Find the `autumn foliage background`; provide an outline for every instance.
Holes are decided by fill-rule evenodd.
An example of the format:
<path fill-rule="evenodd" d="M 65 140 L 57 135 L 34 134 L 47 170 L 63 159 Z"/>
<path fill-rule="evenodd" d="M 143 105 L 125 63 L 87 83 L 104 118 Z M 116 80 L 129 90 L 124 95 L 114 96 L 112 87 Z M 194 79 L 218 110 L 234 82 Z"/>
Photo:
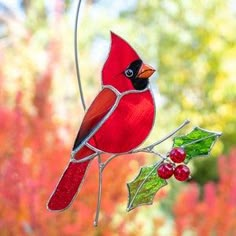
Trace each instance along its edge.
<path fill-rule="evenodd" d="M 104 174 L 102 210 L 98 228 L 93 228 L 93 219 L 96 206 L 97 182 L 97 168 L 96 161 L 92 164 L 83 187 L 72 207 L 63 213 L 56 214 L 46 211 L 46 202 L 69 158 L 71 146 L 84 113 L 80 101 L 75 73 L 73 49 L 73 30 L 75 11 L 77 1 L 54 0 L 46 4 L 44 0 L 30 1 L 0 1 L 0 231 L 0 235 L 161 235 L 236 235 L 236 146 L 236 120 L 235 115 L 236 97 L 235 68 L 236 50 L 236 7 L 232 0 L 225 1 L 215 0 L 210 2 L 182 1 L 128 1 L 113 1 L 108 4 L 106 0 L 88 1 L 82 5 L 79 32 L 79 53 L 81 74 L 87 105 L 100 89 L 100 72 L 109 48 L 109 30 L 112 30 L 127 39 L 147 61 L 151 62 L 158 70 L 159 79 L 153 78 L 153 85 L 157 106 L 157 123 L 151 136 L 147 142 L 151 142 L 160 138 L 188 117 L 194 124 L 210 130 L 222 131 L 223 135 L 214 148 L 210 157 L 197 159 L 190 164 L 193 179 L 186 184 L 171 180 L 169 185 L 155 197 L 153 206 L 142 207 L 129 213 L 125 212 L 127 197 L 126 182 L 132 180 L 141 166 L 154 161 L 153 156 L 125 156 L 114 160 Z M 168 152 L 171 147 L 171 141 L 159 147 L 161 152 Z M 192 128 L 188 127 L 182 132 L 186 133 Z"/>

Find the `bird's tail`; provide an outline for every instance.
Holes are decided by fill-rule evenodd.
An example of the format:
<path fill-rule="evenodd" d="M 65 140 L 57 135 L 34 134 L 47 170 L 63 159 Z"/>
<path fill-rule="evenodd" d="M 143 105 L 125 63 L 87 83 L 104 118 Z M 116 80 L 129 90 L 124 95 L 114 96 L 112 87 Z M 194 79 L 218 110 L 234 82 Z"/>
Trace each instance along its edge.
<path fill-rule="evenodd" d="M 50 210 L 55 211 L 60 211 L 65 209 L 69 207 L 76 195 L 83 181 L 90 162 L 91 162 L 91 159 L 86 161 L 78 163 L 74 162 L 75 161 L 70 161 L 61 178 L 58 183 L 47 204 L 47 208 Z M 76 154 L 76 160 L 81 159 L 94 154 L 95 152 L 89 149 L 85 146 Z"/>

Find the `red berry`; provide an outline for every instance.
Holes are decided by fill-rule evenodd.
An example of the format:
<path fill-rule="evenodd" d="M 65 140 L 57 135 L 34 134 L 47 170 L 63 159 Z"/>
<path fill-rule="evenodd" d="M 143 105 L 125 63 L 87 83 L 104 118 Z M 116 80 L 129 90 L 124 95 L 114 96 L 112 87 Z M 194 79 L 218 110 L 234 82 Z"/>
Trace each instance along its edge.
<path fill-rule="evenodd" d="M 174 171 L 174 175 L 177 180 L 181 181 L 185 181 L 189 178 L 190 174 L 190 169 L 185 165 L 180 165 L 176 167 Z"/>
<path fill-rule="evenodd" d="M 158 176 L 163 179 L 167 179 L 171 177 L 172 176 L 174 172 L 174 168 L 173 164 L 169 163 L 164 163 L 160 165 L 157 170 Z"/>
<path fill-rule="evenodd" d="M 175 147 L 177 148 L 173 148 L 169 154 L 170 157 L 172 161 L 176 163 L 180 163 L 184 161 L 186 156 L 186 153 L 184 149 L 179 147 Z"/>

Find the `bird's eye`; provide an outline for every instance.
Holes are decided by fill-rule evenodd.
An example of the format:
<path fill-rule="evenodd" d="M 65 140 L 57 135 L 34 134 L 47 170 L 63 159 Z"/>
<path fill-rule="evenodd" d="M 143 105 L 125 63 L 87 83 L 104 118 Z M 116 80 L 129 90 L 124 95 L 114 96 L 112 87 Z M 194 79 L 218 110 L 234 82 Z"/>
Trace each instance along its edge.
<path fill-rule="evenodd" d="M 134 73 L 133 74 L 133 70 L 129 69 L 125 70 L 125 75 L 129 78 L 131 78 L 132 77 Z"/>

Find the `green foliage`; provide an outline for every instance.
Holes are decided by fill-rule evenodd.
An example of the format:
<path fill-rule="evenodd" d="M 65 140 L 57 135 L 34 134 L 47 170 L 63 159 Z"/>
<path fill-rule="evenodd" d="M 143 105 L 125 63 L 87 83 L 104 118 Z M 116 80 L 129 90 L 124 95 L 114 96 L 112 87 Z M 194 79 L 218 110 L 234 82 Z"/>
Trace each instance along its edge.
<path fill-rule="evenodd" d="M 201 185 L 203 185 L 209 181 L 210 180 L 214 182 L 217 182 L 219 178 L 218 176 L 217 165 L 217 158 L 213 158 L 215 157 L 211 158 L 204 158 L 204 160 L 198 159 L 194 160 L 194 167 L 193 171 L 191 175 L 194 182 L 196 182 Z M 200 172 L 201 174 L 201 175 L 199 174 Z"/>
<path fill-rule="evenodd" d="M 232 140 L 227 138 L 231 134 L 236 132 L 230 128 L 235 121 L 232 111 L 235 104 L 236 91 L 235 86 L 235 68 L 232 63 L 236 54 L 234 27 L 236 27 L 236 22 L 234 16 L 234 12 L 230 7 L 229 1 L 224 2 L 217 0 L 210 3 L 190 1 L 150 1 L 140 1 L 136 8 L 128 14 L 134 18 L 136 26 L 140 30 L 132 33 L 136 35 L 141 35 L 144 43 L 150 43 L 145 48 L 145 53 L 158 63 L 160 78 L 158 82 L 161 93 L 165 98 L 165 102 L 161 113 L 164 118 L 160 118 L 161 122 L 167 124 L 182 120 L 186 116 L 201 126 L 214 130 L 226 130 L 226 134 L 224 137 L 224 147 L 226 151 L 232 144 Z M 164 116 L 165 112 L 169 112 L 168 117 Z M 131 18 L 126 19 L 131 22 Z M 228 22 L 226 27 L 225 22 Z"/>
<path fill-rule="evenodd" d="M 212 153 L 214 157 L 223 152 L 227 153 L 230 148 L 235 142 L 236 131 L 234 127 L 236 122 L 234 111 L 236 104 L 236 85 L 235 78 L 236 70 L 234 63 L 236 52 L 234 28 L 236 28 L 235 13 L 235 8 L 231 6 L 231 1 L 225 1 L 215 0 L 210 3 L 190 1 L 174 1 L 168 0 L 162 1 L 140 0 L 131 7 L 124 10 L 118 15 L 102 14 L 107 11 L 106 5 L 101 6 L 92 13 L 96 16 L 96 30 L 93 24 L 93 18 L 84 16 L 80 33 L 83 43 L 80 48 L 88 55 L 91 46 L 90 42 L 98 38 L 109 40 L 107 29 L 115 31 L 132 43 L 146 61 L 151 61 L 158 70 L 159 79 L 152 78 L 153 84 L 158 86 L 160 96 L 155 89 L 157 97 L 157 127 L 151 137 L 160 137 L 187 118 L 191 120 L 193 124 L 212 130 L 218 130 L 223 132 L 223 136 Z M 199 179 L 204 175 L 196 170 L 199 174 Z M 164 146 L 163 151 L 170 147 Z M 82 31 L 86 25 L 86 32 Z M 109 12 L 115 11 L 112 7 Z"/>
<path fill-rule="evenodd" d="M 161 135 L 167 132 L 165 126 L 170 129 L 188 117 L 194 124 L 212 130 L 218 130 L 223 132 L 222 138 L 213 153 L 216 156 L 223 152 L 227 152 L 235 142 L 236 132 L 235 126 L 236 120 L 234 113 L 234 108 L 236 105 L 236 83 L 235 79 L 236 69 L 234 62 L 236 54 L 236 48 L 235 44 L 236 38 L 234 31 L 236 27 L 235 14 L 235 9 L 231 5 L 231 1 L 225 1 L 215 0 L 208 3 L 200 1 L 175 1 L 167 0 L 163 1 L 140 0 L 135 8 L 128 10 L 124 16 L 128 23 L 135 25 L 136 31 L 132 29 L 131 35 L 143 46 L 143 53 L 158 65 L 158 70 L 159 78 L 157 82 L 161 94 L 161 98 L 157 103 L 158 127 L 157 132 Z M 195 171 L 199 174 L 197 179 L 201 179 L 202 174 L 200 169 Z"/>

